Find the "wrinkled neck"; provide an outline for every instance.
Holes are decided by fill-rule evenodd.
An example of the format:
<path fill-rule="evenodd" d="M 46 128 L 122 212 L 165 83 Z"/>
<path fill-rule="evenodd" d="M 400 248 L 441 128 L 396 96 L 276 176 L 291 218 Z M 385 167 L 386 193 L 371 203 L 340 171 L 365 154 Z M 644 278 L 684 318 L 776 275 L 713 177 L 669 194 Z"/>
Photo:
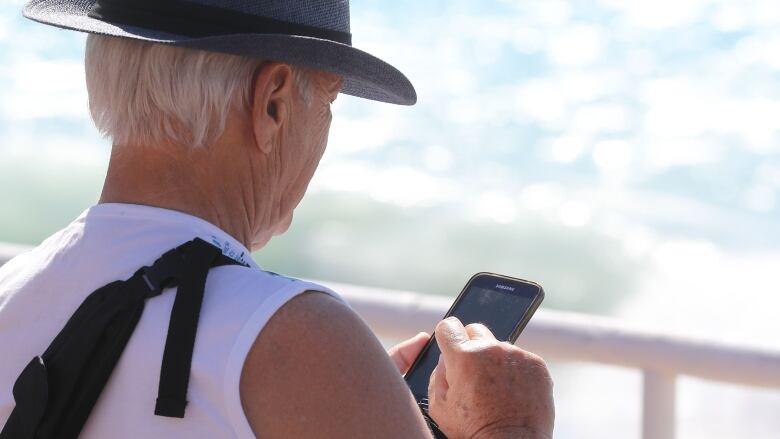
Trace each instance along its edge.
<path fill-rule="evenodd" d="M 247 182 L 242 182 L 241 172 L 228 173 L 216 154 L 209 148 L 189 148 L 169 145 L 159 146 L 128 145 L 124 146 L 114 146 L 99 203 L 123 203 L 145 205 L 179 211 L 201 218 L 215 225 L 251 249 L 253 239 L 254 222 L 253 196 L 246 197 L 246 192 L 236 189 Z"/>

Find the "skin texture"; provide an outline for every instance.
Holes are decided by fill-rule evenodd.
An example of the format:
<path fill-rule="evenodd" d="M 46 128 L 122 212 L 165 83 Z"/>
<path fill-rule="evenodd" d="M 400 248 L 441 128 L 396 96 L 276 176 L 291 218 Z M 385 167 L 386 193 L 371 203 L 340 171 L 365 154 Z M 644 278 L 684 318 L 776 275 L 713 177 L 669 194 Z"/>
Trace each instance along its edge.
<path fill-rule="evenodd" d="M 143 145 L 114 145 L 100 202 L 142 204 L 181 211 L 210 221 L 254 251 L 264 246 L 273 236 L 286 231 L 325 150 L 331 119 L 330 105 L 340 91 L 341 81 L 337 75 L 319 72 L 312 74 L 310 100 L 301 96 L 290 65 L 268 61 L 256 71 L 250 112 L 231 111 L 223 135 L 212 145 L 202 148 L 173 144 Z M 256 339 L 242 370 L 240 394 L 245 414 L 256 436 L 266 438 L 314 437 L 319 438 L 428 438 L 432 437 L 402 377 L 429 337 L 423 333 L 385 352 L 366 324 L 347 306 L 324 293 L 308 292 L 289 301 L 274 315 Z M 432 388 L 431 414 L 450 438 L 549 438 L 552 430 L 552 400 L 550 382 L 544 363 L 536 356 L 461 327 L 460 331 L 471 335 L 455 335 L 459 329 L 440 325 L 436 334 L 440 344 L 450 341 Z"/>
<path fill-rule="evenodd" d="M 271 237 L 288 230 L 293 210 L 301 200 L 326 147 L 331 118 L 330 105 L 340 90 L 341 82 L 339 76 L 319 72 L 311 76 L 311 102 L 305 102 L 293 81 L 293 72 L 289 65 L 269 61 L 256 74 L 251 112 L 247 114 L 235 109 L 228 116 L 224 134 L 212 145 L 202 148 L 173 144 L 151 145 L 114 145 L 100 201 L 150 205 L 181 211 L 204 219 L 216 225 L 254 251 L 265 245 Z"/>
<path fill-rule="evenodd" d="M 292 300 L 276 314 L 262 331 L 245 364 L 241 385 L 242 402 L 250 424 L 258 437 L 269 438 L 430 438 L 421 415 L 398 370 L 369 329 L 349 308 L 329 296 L 319 293 L 311 293 Z M 340 340 L 327 344 L 326 340 Z"/>
<path fill-rule="evenodd" d="M 429 413 L 449 439 L 473 438 L 478 439 L 486 438 L 551 439 L 554 421 L 554 410 L 552 394 L 552 382 L 543 359 L 506 342 L 499 342 L 484 324 L 472 324 L 464 327 L 457 318 L 451 317 L 440 322 L 436 328 L 436 340 L 442 352 L 439 363 L 432 374 L 429 389 Z"/>

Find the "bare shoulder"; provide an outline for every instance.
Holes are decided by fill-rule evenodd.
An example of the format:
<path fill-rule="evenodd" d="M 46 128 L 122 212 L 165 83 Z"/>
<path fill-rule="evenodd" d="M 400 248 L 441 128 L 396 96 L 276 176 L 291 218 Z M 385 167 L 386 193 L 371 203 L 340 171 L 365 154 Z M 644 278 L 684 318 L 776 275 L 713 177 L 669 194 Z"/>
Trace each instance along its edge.
<path fill-rule="evenodd" d="M 260 333 L 245 361 L 240 383 L 241 399 L 244 411 L 256 436 L 267 438 L 312 437 L 325 438 L 363 437 L 384 438 L 428 438 L 422 418 L 400 375 L 389 359 L 380 343 L 361 319 L 347 306 L 333 297 L 317 292 L 307 292 L 291 300 L 276 313 Z"/>

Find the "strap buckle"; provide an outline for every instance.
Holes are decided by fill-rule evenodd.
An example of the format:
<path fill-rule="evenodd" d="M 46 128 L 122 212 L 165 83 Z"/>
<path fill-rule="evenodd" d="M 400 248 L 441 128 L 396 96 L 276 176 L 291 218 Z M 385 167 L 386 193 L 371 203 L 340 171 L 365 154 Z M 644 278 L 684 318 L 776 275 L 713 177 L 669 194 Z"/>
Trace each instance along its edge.
<path fill-rule="evenodd" d="M 146 296 L 148 298 L 156 296 L 162 293 L 162 290 L 170 286 L 174 286 L 181 274 L 182 265 L 184 255 L 181 248 L 175 248 L 165 253 L 150 266 L 143 266 L 136 272 L 141 278 L 149 289 L 149 291 Z"/>
<path fill-rule="evenodd" d="M 149 289 L 149 291 L 146 295 L 147 298 L 153 297 L 158 295 L 162 293 L 162 288 L 161 284 L 157 281 L 152 271 L 152 267 L 144 266 L 138 270 L 137 274 L 140 274 L 141 278 Z"/>

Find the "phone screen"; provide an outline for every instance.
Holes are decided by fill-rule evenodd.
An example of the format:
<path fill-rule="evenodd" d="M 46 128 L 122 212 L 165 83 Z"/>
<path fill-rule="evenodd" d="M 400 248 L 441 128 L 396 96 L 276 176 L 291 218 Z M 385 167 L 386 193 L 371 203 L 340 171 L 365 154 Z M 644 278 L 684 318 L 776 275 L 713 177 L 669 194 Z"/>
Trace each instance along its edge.
<path fill-rule="evenodd" d="M 455 316 L 465 325 L 472 323 L 481 323 L 490 329 L 498 340 L 509 341 L 518 325 L 525 317 L 540 294 L 541 289 L 538 285 L 513 281 L 491 276 L 477 276 L 467 287 L 447 316 Z M 405 378 L 416 400 L 427 398 L 430 375 L 438 363 L 440 349 L 433 337 L 413 367 L 407 374 Z"/>

